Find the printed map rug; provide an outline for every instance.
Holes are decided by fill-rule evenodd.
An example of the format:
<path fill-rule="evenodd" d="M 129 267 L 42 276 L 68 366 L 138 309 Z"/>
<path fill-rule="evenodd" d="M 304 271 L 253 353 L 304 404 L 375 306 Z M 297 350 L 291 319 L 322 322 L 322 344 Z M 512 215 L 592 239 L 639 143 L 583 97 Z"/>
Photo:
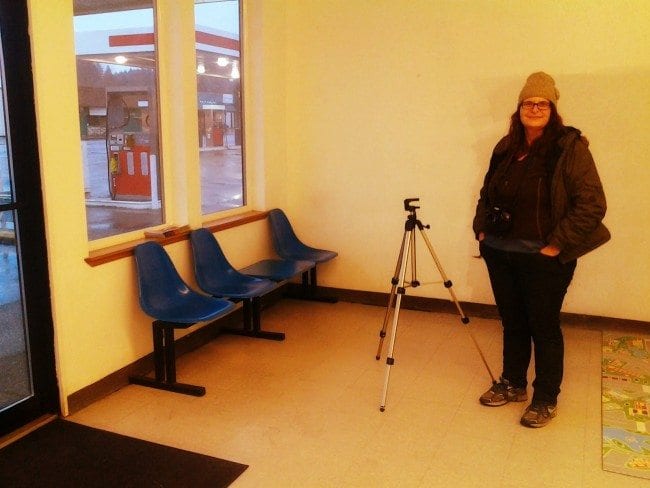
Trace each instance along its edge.
<path fill-rule="evenodd" d="M 602 430 L 603 438 L 602 453 L 604 470 L 643 478 L 650 479 L 650 337 L 644 337 L 640 334 L 633 334 L 603 332 L 602 363 Z"/>

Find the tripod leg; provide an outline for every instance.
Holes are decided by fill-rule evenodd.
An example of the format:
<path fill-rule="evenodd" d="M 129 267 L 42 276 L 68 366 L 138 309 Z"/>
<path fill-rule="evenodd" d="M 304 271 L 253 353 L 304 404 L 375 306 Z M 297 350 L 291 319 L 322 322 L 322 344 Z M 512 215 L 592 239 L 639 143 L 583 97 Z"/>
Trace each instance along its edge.
<path fill-rule="evenodd" d="M 385 337 L 388 323 L 395 298 L 397 286 L 399 282 L 399 275 L 403 256 L 407 240 L 407 232 L 405 232 L 402 241 L 393 278 L 391 280 L 392 285 L 389 297 L 389 300 L 380 334 L 380 338 L 375 360 L 380 360 L 383 343 Z"/>
<path fill-rule="evenodd" d="M 449 291 L 451 298 L 457 309 L 461 318 L 461 322 L 464 324 L 469 324 L 469 318 L 464 313 L 452 287 L 454 286 L 451 281 L 447 277 L 428 237 L 420 227 L 420 232 L 428 248 L 431 255 L 442 278 L 445 286 Z M 488 364 L 486 359 L 475 338 L 470 328 L 467 328 L 468 332 L 489 374 L 493 384 L 496 384 L 496 380 Z"/>
<path fill-rule="evenodd" d="M 412 241 L 409 240 L 410 236 L 413 235 L 412 231 L 406 231 L 404 239 L 404 243 L 408 242 L 406 250 L 401 255 L 399 278 L 394 312 L 393 317 L 391 334 L 387 356 L 387 365 L 380 407 L 381 412 L 385 411 L 386 400 L 388 389 L 389 379 L 391 367 L 394 363 L 393 353 L 395 342 L 401 302 L 402 297 L 405 293 L 404 283 L 407 263 L 411 248 L 410 246 Z"/>
<path fill-rule="evenodd" d="M 410 250 L 411 274 L 411 281 L 410 283 L 413 288 L 417 287 L 421 284 L 417 279 L 417 267 L 416 258 L 417 254 L 416 247 L 416 236 L 415 232 L 411 232 L 410 246 Z"/>
<path fill-rule="evenodd" d="M 421 228 L 420 230 L 421 234 L 428 248 L 431 255 L 442 278 L 445 286 L 449 291 L 453 301 L 461 317 L 462 323 L 468 323 L 469 319 L 465 315 L 458 301 L 452 288 L 452 282 L 448 279 L 436 254 L 427 236 Z"/>

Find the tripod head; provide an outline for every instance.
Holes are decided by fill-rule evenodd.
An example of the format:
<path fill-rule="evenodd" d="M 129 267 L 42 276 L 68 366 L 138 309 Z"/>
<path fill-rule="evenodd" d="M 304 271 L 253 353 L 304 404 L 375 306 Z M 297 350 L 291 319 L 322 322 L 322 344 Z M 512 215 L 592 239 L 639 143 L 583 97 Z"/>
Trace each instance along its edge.
<path fill-rule="evenodd" d="M 415 202 L 419 202 L 420 198 L 408 198 L 404 200 L 404 209 L 407 211 L 411 212 L 415 212 L 415 210 L 421 208 L 418 206 L 413 205 L 410 203 Z"/>
<path fill-rule="evenodd" d="M 419 206 L 413 204 L 413 202 L 419 202 L 419 198 L 408 198 L 404 200 L 404 209 L 409 212 L 406 223 L 405 224 L 405 228 L 407 231 L 412 230 L 417 226 L 421 230 L 424 228 L 430 228 L 430 225 L 423 225 L 421 221 L 417 217 L 416 210 L 420 208 Z"/>

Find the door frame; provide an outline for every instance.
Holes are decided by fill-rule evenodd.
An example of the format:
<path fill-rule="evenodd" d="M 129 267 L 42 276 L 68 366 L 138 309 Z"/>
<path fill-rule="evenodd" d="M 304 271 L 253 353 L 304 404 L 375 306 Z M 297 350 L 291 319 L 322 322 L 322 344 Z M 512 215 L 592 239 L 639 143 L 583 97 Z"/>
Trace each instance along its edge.
<path fill-rule="evenodd" d="M 60 401 L 56 370 L 53 327 L 44 213 L 36 124 L 29 30 L 27 0 L 0 0 L 0 33 L 2 37 L 2 52 L 4 63 L 4 90 L 6 94 L 5 104 L 8 153 L 13 165 L 14 200 L 16 204 L 17 224 L 16 241 L 23 292 L 23 314 L 28 333 L 33 389 L 33 396 L 0 413 L 0 436 L 10 432 L 44 415 L 60 413 Z"/>

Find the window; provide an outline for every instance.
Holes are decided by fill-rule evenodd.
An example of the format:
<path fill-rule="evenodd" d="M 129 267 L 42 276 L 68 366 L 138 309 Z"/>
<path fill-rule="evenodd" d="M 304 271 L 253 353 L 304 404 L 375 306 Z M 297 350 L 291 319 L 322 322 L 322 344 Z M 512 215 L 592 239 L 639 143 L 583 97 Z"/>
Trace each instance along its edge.
<path fill-rule="evenodd" d="M 153 226 L 163 223 L 161 172 L 157 103 L 158 105 L 153 0 L 144 1 L 118 0 L 111 2 L 88 2 L 84 0 L 74 0 L 75 16 L 74 21 L 81 137 L 82 144 L 88 239 L 93 240 Z"/>
<path fill-rule="evenodd" d="M 199 146 L 201 174 L 201 208 L 204 215 L 245 205 L 244 163 L 243 146 L 241 84 L 240 71 L 241 61 L 240 38 L 240 19 L 239 0 L 225 1 L 195 0 L 195 7 Z"/>

